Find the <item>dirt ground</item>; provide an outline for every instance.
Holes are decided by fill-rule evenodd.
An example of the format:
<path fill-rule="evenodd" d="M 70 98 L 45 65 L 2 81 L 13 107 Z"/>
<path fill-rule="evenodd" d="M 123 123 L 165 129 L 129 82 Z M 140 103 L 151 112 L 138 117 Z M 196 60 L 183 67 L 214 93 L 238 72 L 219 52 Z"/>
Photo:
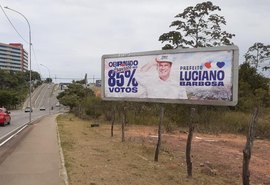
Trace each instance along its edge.
<path fill-rule="evenodd" d="M 173 184 L 196 185 L 202 184 L 225 185 L 242 184 L 242 153 L 246 140 L 245 136 L 229 134 L 210 135 L 204 134 L 194 133 L 192 147 L 193 177 L 187 179 L 185 156 L 185 152 L 187 133 L 178 131 L 174 133 L 162 133 L 162 140 L 161 149 L 158 162 L 154 162 L 154 155 L 157 139 L 157 127 L 147 126 L 131 126 L 129 125 L 125 127 L 125 142 L 121 142 L 121 125 L 115 125 L 114 130 L 114 136 L 111 137 L 110 128 L 110 124 L 98 122 L 99 127 L 93 127 L 89 126 L 94 122 L 80 120 L 68 114 L 58 117 L 58 127 L 65 158 L 65 162 L 68 173 L 70 185 L 145 185 L 175 185 Z M 270 140 L 256 140 L 254 142 L 250 165 L 250 179 L 252 185 L 270 185 Z"/>

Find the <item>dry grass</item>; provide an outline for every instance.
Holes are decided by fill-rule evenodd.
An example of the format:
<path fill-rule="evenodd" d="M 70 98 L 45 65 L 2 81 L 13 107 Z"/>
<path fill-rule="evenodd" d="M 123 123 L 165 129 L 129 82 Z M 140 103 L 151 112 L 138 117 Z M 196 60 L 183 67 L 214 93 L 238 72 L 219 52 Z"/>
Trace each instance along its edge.
<path fill-rule="evenodd" d="M 217 141 L 217 136 L 201 135 L 194 135 L 192 154 L 193 152 L 193 178 L 186 178 L 185 152 L 186 133 L 167 134 L 163 134 L 162 139 L 162 147 L 158 162 L 153 162 L 156 140 L 155 136 L 157 131 L 155 127 L 137 126 L 130 126 L 126 128 L 126 141 L 122 144 L 120 125 L 116 125 L 114 131 L 114 137 L 110 137 L 110 125 L 102 122 L 99 127 L 90 127 L 91 121 L 84 121 L 77 118 L 70 114 L 65 114 L 58 117 L 58 127 L 61 139 L 70 185 L 166 185 L 201 185 L 205 184 L 210 185 L 241 184 L 241 166 L 242 162 L 241 155 L 241 150 L 244 143 L 244 139 L 237 136 L 232 136 L 224 138 L 220 137 Z M 261 164 L 265 165 L 265 171 L 270 170 L 269 160 L 266 157 L 264 152 L 270 151 L 269 142 L 262 142 L 265 144 L 264 151 L 259 151 L 260 155 Z M 270 184 L 269 176 L 267 172 L 262 172 L 257 176 L 252 178 L 253 184 Z M 254 169 L 257 174 L 261 170 Z M 236 139 L 239 142 L 231 142 Z"/>

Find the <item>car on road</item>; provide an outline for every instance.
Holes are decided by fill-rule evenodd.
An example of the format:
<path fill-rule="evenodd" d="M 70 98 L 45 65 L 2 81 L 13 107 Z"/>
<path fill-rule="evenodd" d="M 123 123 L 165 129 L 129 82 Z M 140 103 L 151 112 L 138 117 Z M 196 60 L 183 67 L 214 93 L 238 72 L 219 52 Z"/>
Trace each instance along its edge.
<path fill-rule="evenodd" d="M 30 107 L 26 107 L 24 110 L 24 112 L 33 112 L 33 109 Z"/>
<path fill-rule="evenodd" d="M 40 111 L 45 111 L 47 109 L 44 107 L 40 107 Z"/>
<path fill-rule="evenodd" d="M 0 124 L 1 126 L 5 126 L 6 124 L 10 124 L 11 119 L 10 112 L 8 111 L 4 108 L 0 108 Z"/>

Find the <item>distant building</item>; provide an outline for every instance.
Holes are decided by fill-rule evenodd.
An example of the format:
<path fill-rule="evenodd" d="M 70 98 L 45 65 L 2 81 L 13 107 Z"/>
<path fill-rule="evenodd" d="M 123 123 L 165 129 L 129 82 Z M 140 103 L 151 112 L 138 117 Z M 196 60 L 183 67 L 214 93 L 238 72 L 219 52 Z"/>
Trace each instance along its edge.
<path fill-rule="evenodd" d="M 94 84 L 98 87 L 101 87 L 101 80 L 96 80 L 96 84 Z"/>
<path fill-rule="evenodd" d="M 0 43 L 0 69 L 3 70 L 16 71 L 20 71 L 24 72 L 28 70 L 28 54 L 24 49 L 22 44 L 18 43 L 12 43 L 8 44 Z"/>
<path fill-rule="evenodd" d="M 71 83 L 61 83 L 59 84 L 60 90 L 63 90 L 68 89 L 68 85 Z"/>

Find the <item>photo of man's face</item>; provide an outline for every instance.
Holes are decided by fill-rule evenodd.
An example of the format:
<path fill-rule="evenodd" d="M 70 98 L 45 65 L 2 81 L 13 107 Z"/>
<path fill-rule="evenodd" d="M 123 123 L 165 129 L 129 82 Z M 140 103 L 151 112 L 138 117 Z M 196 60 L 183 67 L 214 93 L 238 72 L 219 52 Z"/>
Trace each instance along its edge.
<path fill-rule="evenodd" d="M 169 62 L 158 62 L 158 70 L 159 76 L 161 80 L 167 80 L 169 77 L 171 69 L 172 64 Z"/>

